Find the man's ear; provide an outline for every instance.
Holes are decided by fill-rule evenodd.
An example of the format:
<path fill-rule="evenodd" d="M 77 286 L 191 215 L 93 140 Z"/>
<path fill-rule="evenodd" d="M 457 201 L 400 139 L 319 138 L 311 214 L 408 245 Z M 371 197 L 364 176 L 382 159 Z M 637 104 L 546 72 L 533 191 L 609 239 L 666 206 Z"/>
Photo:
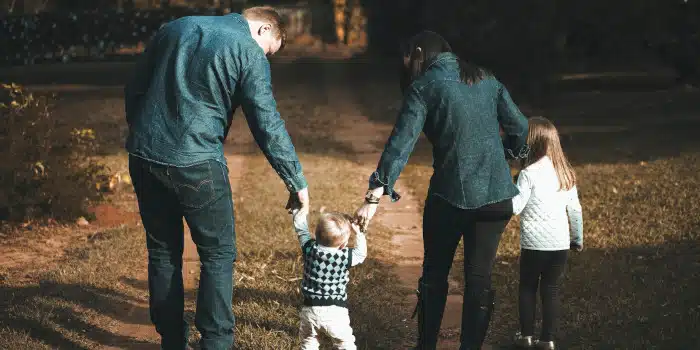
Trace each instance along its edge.
<path fill-rule="evenodd" d="M 412 65 L 410 68 L 412 72 L 414 78 L 418 77 L 421 74 L 424 60 L 424 53 L 421 47 L 416 47 L 413 52 L 412 55 Z"/>
<path fill-rule="evenodd" d="M 424 59 L 424 54 L 422 48 L 418 46 L 415 50 L 416 51 L 416 55 L 418 59 L 418 60 L 423 61 Z"/>
<path fill-rule="evenodd" d="M 259 27 L 258 34 L 259 35 L 261 36 L 268 32 L 269 32 L 273 29 L 272 28 L 271 24 L 267 23 Z"/>

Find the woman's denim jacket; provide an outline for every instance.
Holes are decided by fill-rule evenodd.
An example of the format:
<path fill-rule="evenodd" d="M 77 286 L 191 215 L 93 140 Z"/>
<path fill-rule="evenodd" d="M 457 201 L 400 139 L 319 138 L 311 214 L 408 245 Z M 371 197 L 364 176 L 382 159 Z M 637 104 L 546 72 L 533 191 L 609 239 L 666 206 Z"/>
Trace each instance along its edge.
<path fill-rule="evenodd" d="M 433 173 L 428 194 L 438 196 L 457 207 L 467 209 L 477 208 L 511 198 L 519 193 L 513 182 L 506 157 L 525 158 L 528 152 L 526 141 L 528 130 L 528 121 L 512 100 L 506 88 L 491 75 L 479 82 L 469 85 L 461 81 L 457 55 L 443 52 L 431 63 L 424 73 L 413 82 L 406 91 L 397 121 L 383 152 L 376 171 L 370 177 L 370 188 L 384 187 L 384 194 L 390 195 L 394 202 L 401 198 L 394 190 L 395 183 L 404 167 L 422 131 L 433 146 Z M 505 134 L 505 138 L 500 138 L 499 124 Z"/>

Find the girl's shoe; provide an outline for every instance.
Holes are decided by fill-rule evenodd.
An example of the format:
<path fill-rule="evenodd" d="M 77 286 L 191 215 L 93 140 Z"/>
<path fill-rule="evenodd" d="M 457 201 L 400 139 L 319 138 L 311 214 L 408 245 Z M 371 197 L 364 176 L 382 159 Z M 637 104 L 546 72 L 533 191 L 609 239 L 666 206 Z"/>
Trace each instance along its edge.
<path fill-rule="evenodd" d="M 536 342 L 535 341 L 533 337 L 534 336 L 524 336 L 519 332 L 517 332 L 514 339 L 514 343 L 516 347 L 521 348 L 533 348 Z"/>
<path fill-rule="evenodd" d="M 547 350 L 554 350 L 556 349 L 554 341 L 537 341 L 536 345 L 535 346 L 536 349 Z"/>

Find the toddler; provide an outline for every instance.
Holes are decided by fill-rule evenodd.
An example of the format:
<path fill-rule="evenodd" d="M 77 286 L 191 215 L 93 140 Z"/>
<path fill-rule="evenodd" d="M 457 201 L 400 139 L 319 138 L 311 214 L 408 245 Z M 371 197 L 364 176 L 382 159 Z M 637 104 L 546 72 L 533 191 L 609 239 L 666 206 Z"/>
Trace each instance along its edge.
<path fill-rule="evenodd" d="M 322 213 L 315 231 L 315 239 L 311 237 L 308 227 L 307 212 L 295 211 L 293 221 L 302 251 L 304 262 L 304 270 L 301 288 L 304 299 L 300 314 L 300 333 L 302 349 L 319 349 L 319 343 L 317 337 L 321 331 L 331 338 L 336 349 L 356 349 L 355 340 L 351 326 L 347 306 L 347 285 L 349 281 L 349 269 L 363 262 L 367 255 L 366 238 L 350 217 L 339 213 Z M 356 245 L 353 249 L 347 247 L 352 230 L 356 235 Z"/>

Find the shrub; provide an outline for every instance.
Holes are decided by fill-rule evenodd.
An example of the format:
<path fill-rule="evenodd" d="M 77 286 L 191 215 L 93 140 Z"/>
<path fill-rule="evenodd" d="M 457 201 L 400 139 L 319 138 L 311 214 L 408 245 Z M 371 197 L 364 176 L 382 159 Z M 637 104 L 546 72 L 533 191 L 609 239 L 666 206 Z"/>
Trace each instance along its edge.
<path fill-rule="evenodd" d="M 61 123 L 52 116 L 52 98 L 45 96 L 37 96 L 24 90 L 21 86 L 14 84 L 1 84 L 0 89 L 0 147 L 3 153 L 3 162 L 0 162 L 0 219 L 16 221 L 51 217 L 60 220 L 68 220 L 84 214 L 90 201 L 100 200 L 102 196 L 99 187 L 95 185 L 99 179 L 104 177 L 105 169 L 94 158 L 97 146 L 94 130 L 89 129 L 75 128 Z"/>

